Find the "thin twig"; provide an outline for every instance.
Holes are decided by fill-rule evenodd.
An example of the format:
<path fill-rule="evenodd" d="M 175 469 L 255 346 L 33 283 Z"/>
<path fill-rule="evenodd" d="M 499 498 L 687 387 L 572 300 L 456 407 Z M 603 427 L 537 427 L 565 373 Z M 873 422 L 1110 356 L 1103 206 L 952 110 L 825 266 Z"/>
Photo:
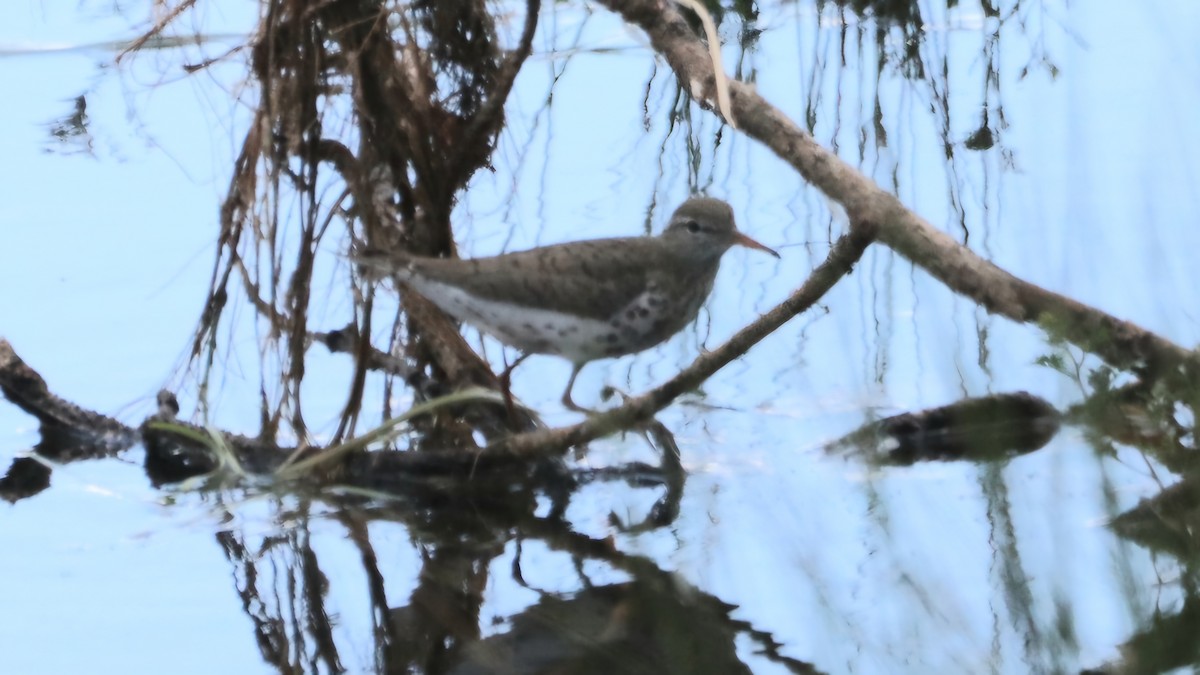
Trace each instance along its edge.
<path fill-rule="evenodd" d="M 128 54 L 139 49 L 163 30 L 182 13 L 194 5 L 196 0 L 185 0 L 181 3 L 162 18 L 148 31 L 135 40 L 115 57 L 115 63 L 119 64 L 123 57 Z"/>
<path fill-rule="evenodd" d="M 697 14 L 704 29 L 708 45 L 708 51 L 711 61 L 714 75 L 718 109 L 728 125 L 734 129 L 738 128 L 732 109 L 729 80 L 724 70 L 722 63 L 720 38 L 713 18 L 706 8 L 697 0 L 675 0 L 680 4 L 684 5 Z M 704 93 L 693 91 L 692 95 L 694 99 L 701 98 Z"/>

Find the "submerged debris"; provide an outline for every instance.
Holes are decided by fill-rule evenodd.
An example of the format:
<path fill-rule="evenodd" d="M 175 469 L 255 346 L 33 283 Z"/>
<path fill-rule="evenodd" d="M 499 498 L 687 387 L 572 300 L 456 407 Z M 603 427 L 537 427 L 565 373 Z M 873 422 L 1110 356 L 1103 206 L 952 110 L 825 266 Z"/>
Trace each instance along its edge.
<path fill-rule="evenodd" d="M 995 461 L 1028 453 L 1043 447 L 1058 431 L 1061 415 L 1049 402 L 1026 392 L 965 399 L 953 404 L 918 412 L 901 414 L 870 423 L 831 445 L 830 450 L 864 454 L 876 463 L 890 465 L 908 465 L 919 461 L 954 460 Z"/>

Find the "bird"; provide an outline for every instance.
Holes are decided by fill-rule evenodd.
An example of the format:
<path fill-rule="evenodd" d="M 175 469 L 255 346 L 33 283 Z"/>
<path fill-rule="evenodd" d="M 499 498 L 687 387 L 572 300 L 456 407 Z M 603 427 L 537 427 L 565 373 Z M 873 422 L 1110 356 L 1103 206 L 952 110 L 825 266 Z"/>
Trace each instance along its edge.
<path fill-rule="evenodd" d="M 366 250 L 353 257 L 366 277 L 376 280 L 387 276 L 427 299 L 449 315 L 524 353 L 558 355 L 574 366 L 560 402 L 570 411 L 591 412 L 575 403 L 571 394 L 576 379 L 583 367 L 591 361 L 636 353 L 660 344 L 691 323 L 711 293 L 723 254 L 736 244 L 780 257 L 777 252 L 738 231 L 731 205 L 718 199 L 696 195 L 681 203 L 660 235 L 582 240 L 486 257 L 465 259 L 424 257 L 398 251 Z"/>

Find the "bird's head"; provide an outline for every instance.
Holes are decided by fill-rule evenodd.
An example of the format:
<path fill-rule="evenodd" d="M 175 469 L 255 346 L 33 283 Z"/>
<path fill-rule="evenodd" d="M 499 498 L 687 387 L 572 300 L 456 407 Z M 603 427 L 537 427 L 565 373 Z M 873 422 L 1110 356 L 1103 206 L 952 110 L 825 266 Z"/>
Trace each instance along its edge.
<path fill-rule="evenodd" d="M 705 197 L 692 197 L 679 206 L 673 214 L 662 236 L 673 244 L 692 252 L 689 257 L 719 257 L 733 245 L 739 245 L 763 251 L 779 258 L 778 253 L 744 234 L 737 229 L 732 208 L 722 200 Z"/>

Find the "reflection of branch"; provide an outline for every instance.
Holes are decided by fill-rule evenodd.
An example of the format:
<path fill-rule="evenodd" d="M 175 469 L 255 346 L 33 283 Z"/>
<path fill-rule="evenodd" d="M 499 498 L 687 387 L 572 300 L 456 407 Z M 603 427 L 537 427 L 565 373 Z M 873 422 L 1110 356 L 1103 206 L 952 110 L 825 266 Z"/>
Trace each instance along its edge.
<path fill-rule="evenodd" d="M 568 598 L 551 599 L 557 606 L 542 602 L 509 619 L 514 626 L 509 647 L 520 647 L 521 616 L 535 616 L 542 628 L 534 634 L 543 640 L 559 635 L 560 645 L 565 637 L 586 645 L 590 654 L 578 655 L 576 663 L 604 663 L 610 666 L 607 672 L 631 672 L 625 659 L 630 652 L 638 654 L 638 672 L 687 673 L 735 673 L 750 672 L 732 649 L 734 635 L 744 633 L 758 647 L 757 654 L 793 673 L 819 673 L 811 664 L 779 654 L 780 644 L 773 635 L 731 615 L 734 606 L 693 585 L 677 573 L 663 568 L 650 557 L 622 552 L 608 539 L 598 539 L 576 532 L 563 521 L 528 516 L 517 527 L 524 537 L 540 540 L 550 549 L 566 552 L 581 559 L 603 562 L 630 575 L 631 582 L 585 589 Z M 571 627 L 586 626 L 587 615 L 605 607 L 595 607 L 598 594 L 610 597 L 603 630 L 569 634 Z M 522 655 L 518 649 L 498 651 L 515 660 Z M 583 668 L 566 672 L 605 672 Z M 466 653 L 481 653 L 477 646 Z M 483 654 L 494 655 L 497 651 L 483 650 Z"/>
<path fill-rule="evenodd" d="M 291 646 L 282 618 L 271 614 L 268 603 L 258 589 L 258 573 L 255 554 L 249 551 L 241 537 L 228 530 L 216 533 L 217 541 L 229 561 L 234 565 L 237 576 L 236 589 L 242 603 L 243 610 L 254 626 L 254 635 L 263 659 L 282 673 L 292 672 L 288 657 Z"/>
<path fill-rule="evenodd" d="M 1119 657 L 1085 673 L 1152 673 L 1175 672 L 1177 668 L 1185 672 L 1193 671 L 1200 656 L 1200 645 L 1195 638 L 1195 629 L 1200 619 L 1200 600 L 1194 590 L 1187 590 L 1180 608 L 1155 613 L 1138 632 L 1118 647 Z"/>
<path fill-rule="evenodd" d="M 337 517 L 347 526 L 349 540 L 360 552 L 364 572 L 366 576 L 371 609 L 371 617 L 377 661 L 381 658 L 384 647 L 397 643 L 393 622 L 387 619 L 389 612 L 387 597 L 385 576 L 380 569 L 378 558 L 370 539 L 368 523 L 356 509 L 347 509 L 339 512 Z"/>
<path fill-rule="evenodd" d="M 1108 525 L 1116 534 L 1154 552 L 1173 555 L 1184 561 L 1194 561 L 1200 550 L 1200 480 L 1194 475 L 1186 475 L 1181 481 L 1161 491 L 1151 498 L 1143 500 L 1136 506 L 1112 519 Z"/>
<path fill-rule="evenodd" d="M 240 534 L 228 530 L 216 533 L 217 542 L 234 568 L 243 610 L 255 627 L 254 633 L 263 659 L 281 673 L 318 672 L 344 672 L 334 635 L 334 624 L 326 608 L 326 597 L 330 589 L 329 580 L 322 571 L 307 528 L 301 525 L 280 536 L 264 538 L 257 549 L 251 549 Z M 265 579 L 260 589 L 260 572 Z M 259 563 L 265 563 L 265 570 L 259 570 Z"/>
<path fill-rule="evenodd" d="M 685 485 L 686 474 L 681 462 L 681 453 L 673 434 L 660 422 L 652 419 L 647 426 L 646 433 L 653 445 L 657 446 L 662 455 L 662 472 L 666 485 L 666 492 L 653 506 L 647 516 L 642 522 L 631 525 L 627 524 L 621 525 L 619 529 L 628 533 L 644 532 L 668 525 L 676 519 L 679 513 Z"/>
<path fill-rule="evenodd" d="M 956 291 L 972 299 L 990 311 L 1021 322 L 1051 320 L 1062 337 L 1093 352 L 1116 367 L 1135 369 L 1146 363 L 1153 373 L 1177 367 L 1200 368 L 1194 354 L 1156 335 L 1090 307 L 1017 278 L 982 258 L 902 205 L 900 201 L 822 146 L 746 84 L 732 81 L 733 109 L 743 131 L 766 145 L 824 193 L 845 207 L 853 227 L 869 224 L 878 228 L 878 239 Z M 674 6 L 652 0 L 600 0 L 603 4 L 647 32 L 654 49 L 667 59 L 685 89 L 701 103 L 711 107 L 715 95 L 713 67 L 706 50 Z"/>
<path fill-rule="evenodd" d="M 295 528 L 289 533 L 288 542 L 295 559 L 291 562 L 299 569 L 289 570 L 289 583 L 301 582 L 301 592 L 293 595 L 291 600 L 302 604 L 291 612 L 293 622 L 298 625 L 302 616 L 304 623 L 296 626 L 297 636 L 303 635 L 312 638 L 312 650 L 307 652 L 308 672 L 344 672 L 334 636 L 334 621 L 326 606 L 326 597 L 330 589 L 329 580 L 320 567 L 320 560 L 312 546 L 311 533 L 305 526 Z"/>

